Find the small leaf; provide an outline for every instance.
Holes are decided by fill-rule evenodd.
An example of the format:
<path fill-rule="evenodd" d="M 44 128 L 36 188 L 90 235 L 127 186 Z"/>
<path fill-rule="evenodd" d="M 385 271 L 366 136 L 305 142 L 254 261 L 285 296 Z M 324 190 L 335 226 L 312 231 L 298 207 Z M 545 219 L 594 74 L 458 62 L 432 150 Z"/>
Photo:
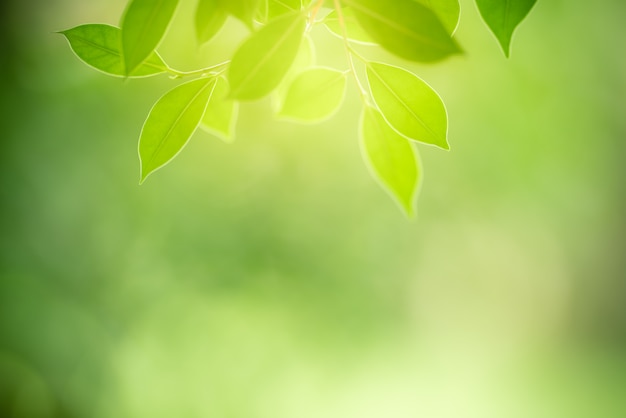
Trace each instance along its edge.
<path fill-rule="evenodd" d="M 124 65 L 120 48 L 121 40 L 121 30 L 113 26 L 102 24 L 86 24 L 60 32 L 66 37 L 74 53 L 86 64 L 106 74 L 121 77 L 125 76 Z M 159 74 L 168 70 L 167 66 L 157 53 L 153 53 L 133 72 L 132 77 L 142 77 Z"/>
<path fill-rule="evenodd" d="M 202 120 L 200 127 L 206 131 L 217 136 L 224 141 L 229 143 L 233 141 L 234 137 L 234 127 L 238 112 L 238 102 L 227 98 L 229 88 L 227 80 L 221 77 L 216 80 L 215 85 Z"/>
<path fill-rule="evenodd" d="M 121 25 L 122 33 L 122 48 L 125 66 L 125 71 L 126 75 L 131 75 L 138 66 L 153 53 L 163 37 L 172 18 L 179 0 L 131 0 L 123 16 Z"/>
<path fill-rule="evenodd" d="M 347 37 L 349 41 L 365 44 L 370 44 L 374 45 L 375 43 L 365 30 L 361 27 L 357 21 L 353 11 L 348 7 L 346 7 L 341 9 L 346 31 Z M 324 18 L 323 22 L 327 29 L 333 34 L 343 39 L 343 31 L 339 16 L 336 10 L 334 10 Z"/>
<path fill-rule="evenodd" d="M 228 11 L 233 16 L 251 28 L 253 27 L 253 22 L 260 5 L 260 0 L 218 0 L 221 4 L 224 10 Z"/>
<path fill-rule="evenodd" d="M 222 7 L 219 0 L 199 0 L 195 15 L 196 36 L 200 44 L 206 43 L 215 36 L 225 23 L 227 16 L 227 14 Z"/>
<path fill-rule="evenodd" d="M 460 16 L 460 5 L 458 0 L 416 0 L 436 13 L 449 34 L 453 34 L 457 28 Z"/>
<path fill-rule="evenodd" d="M 441 99 L 435 91 L 425 82 L 410 72 L 401 68 L 381 63 L 369 62 L 367 66 L 367 74 L 371 92 L 378 107 L 391 126 L 401 134 L 410 139 L 434 145 L 447 150 L 449 146 L 447 140 L 447 112 Z"/>
<path fill-rule="evenodd" d="M 414 0 L 396 0 L 389 2 L 378 0 L 343 0 L 344 4 L 352 8 L 357 20 L 374 41 L 384 48 L 400 57 L 413 61 L 430 62 L 440 60 L 461 51 L 458 45 L 450 36 L 437 15 L 433 11 Z"/>
<path fill-rule="evenodd" d="M 282 16 L 272 21 L 258 31 L 252 34 L 239 48 L 235 53 L 232 59 L 229 70 L 229 79 L 231 86 L 230 97 L 241 100 L 251 100 L 261 98 L 270 92 L 278 85 L 289 69 L 297 54 L 305 27 L 305 14 L 298 12 Z"/>
<path fill-rule="evenodd" d="M 294 79 L 289 88 L 279 116 L 302 122 L 318 122 L 331 116 L 339 107 L 345 96 L 346 84 L 346 75 L 342 72 L 331 68 L 317 67 L 302 72 Z"/>
<path fill-rule="evenodd" d="M 362 114 L 360 131 L 361 147 L 364 159 L 372 175 L 380 184 L 394 199 L 398 203 L 409 218 L 413 218 L 415 214 L 415 200 L 421 179 L 421 171 L 419 157 L 416 149 L 412 143 L 391 128 L 378 110 L 370 106 L 366 106 Z"/>
<path fill-rule="evenodd" d="M 510 45 L 513 33 L 517 27 L 528 14 L 536 2 L 536 0 L 476 0 L 477 5 L 483 19 L 489 27 L 498 40 L 506 57 L 509 57 L 510 51 Z"/>
<path fill-rule="evenodd" d="M 169 91 L 158 100 L 151 110 L 142 128 L 139 143 L 139 152 L 141 168 L 141 183 L 145 180 L 148 175 L 170 162 L 184 147 L 202 119 L 208 101 L 216 81 L 212 79 L 200 78 L 180 85 Z"/>

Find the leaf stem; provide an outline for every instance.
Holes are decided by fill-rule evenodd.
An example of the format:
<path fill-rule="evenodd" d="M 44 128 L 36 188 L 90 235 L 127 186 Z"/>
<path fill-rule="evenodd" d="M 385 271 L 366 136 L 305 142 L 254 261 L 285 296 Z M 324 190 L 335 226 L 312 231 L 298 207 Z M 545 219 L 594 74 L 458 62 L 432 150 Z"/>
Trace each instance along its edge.
<path fill-rule="evenodd" d="M 339 0 L 334 0 L 334 5 L 338 16 L 338 20 L 341 30 L 341 34 L 343 39 L 345 52 L 349 66 L 349 71 L 351 72 L 356 83 L 362 100 L 364 104 L 367 104 L 369 96 L 366 90 L 361 83 L 355 68 L 354 63 L 352 56 L 353 51 L 349 44 L 344 16 L 339 3 Z"/>
<path fill-rule="evenodd" d="M 203 75 L 211 72 L 217 69 L 228 66 L 230 64 L 230 60 L 220 63 L 216 64 L 209 67 L 191 71 L 180 71 L 172 68 L 168 66 L 167 70 L 173 78 L 180 78 L 188 76 Z M 222 73 L 226 69 L 224 68 L 217 73 Z"/>
<path fill-rule="evenodd" d="M 315 19 L 319 11 L 323 5 L 324 4 L 324 0 L 317 0 L 311 7 L 309 17 L 307 23 L 307 28 L 311 28 L 315 22 Z"/>

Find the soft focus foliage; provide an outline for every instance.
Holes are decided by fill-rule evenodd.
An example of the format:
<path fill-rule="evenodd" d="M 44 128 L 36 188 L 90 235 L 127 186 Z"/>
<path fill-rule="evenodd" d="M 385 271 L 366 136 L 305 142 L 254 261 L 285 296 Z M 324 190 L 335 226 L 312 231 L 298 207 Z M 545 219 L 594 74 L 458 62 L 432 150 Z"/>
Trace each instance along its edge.
<path fill-rule="evenodd" d="M 626 4 L 616 0 L 595 2 L 539 1 L 516 36 L 512 58 L 506 61 L 472 1 L 462 1 L 463 15 L 455 35 L 465 52 L 435 67 L 407 64 L 441 95 L 447 106 L 453 153 L 420 147 L 427 168 L 417 222 L 408 223 L 371 182 L 360 159 L 356 127 L 362 110 L 354 83 L 349 83 L 345 105 L 329 121 L 305 127 L 273 118 L 269 99 L 240 105 L 236 141 L 229 145 L 201 130 L 164 174 L 137 186 L 137 138 L 148 109 L 175 84 L 164 75 L 142 80 L 110 78 L 79 63 L 56 31 L 93 21 L 117 26 L 126 1 L 14 0 L 0 3 L 1 89 L 0 197 L 2 203 L 0 269 L 0 416 L 15 418 L 157 418 L 161 417 L 384 418 L 621 418 L 626 415 L 626 310 L 625 306 L 626 190 L 624 186 L 626 59 L 621 52 Z M 223 61 L 244 40 L 247 28 L 231 17 L 213 40 L 196 52 L 194 25 L 181 25 L 162 40 L 160 51 L 175 68 L 192 69 Z M 317 62 L 323 66 L 342 59 L 344 53 L 334 34 L 317 32 Z M 193 21 L 194 6 L 181 4 L 173 23 Z M 387 51 L 371 53 L 372 60 L 388 62 Z"/>

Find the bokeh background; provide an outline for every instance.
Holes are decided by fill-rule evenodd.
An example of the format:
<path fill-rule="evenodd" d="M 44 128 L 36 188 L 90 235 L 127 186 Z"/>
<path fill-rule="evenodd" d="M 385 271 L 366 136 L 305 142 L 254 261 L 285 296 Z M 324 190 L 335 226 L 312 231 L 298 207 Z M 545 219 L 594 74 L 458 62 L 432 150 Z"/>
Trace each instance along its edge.
<path fill-rule="evenodd" d="M 467 54 L 434 66 L 403 63 L 379 51 L 361 47 L 362 54 L 408 66 L 439 91 L 449 109 L 451 153 L 421 146 L 425 175 L 416 222 L 409 222 L 370 177 L 361 160 L 356 133 L 360 102 L 351 83 L 346 105 L 329 121 L 308 127 L 274 119 L 269 99 L 241 106 L 237 140 L 229 145 L 199 131 L 175 161 L 138 187 L 137 136 L 151 104 L 176 82 L 165 77 L 126 81 L 107 77 L 79 63 L 57 31 L 88 22 L 118 23 L 124 0 L 4 0 L 1 5 L 0 149 L 0 416 L 14 418 L 158 418 L 162 417 L 269 418 L 617 418 L 626 416 L 626 106 L 625 3 L 617 0 L 579 1 L 541 0 L 515 35 L 511 60 L 505 60 L 470 0 L 462 0 L 462 16 L 457 35 Z M 216 41 L 198 50 L 191 25 L 193 6 L 188 0 L 178 11 L 175 26 L 159 50 L 171 65 L 187 70 L 225 58 L 245 35 L 244 27 L 232 20 Z M 319 62 L 345 68 L 340 42 L 318 27 L 314 30 Z"/>

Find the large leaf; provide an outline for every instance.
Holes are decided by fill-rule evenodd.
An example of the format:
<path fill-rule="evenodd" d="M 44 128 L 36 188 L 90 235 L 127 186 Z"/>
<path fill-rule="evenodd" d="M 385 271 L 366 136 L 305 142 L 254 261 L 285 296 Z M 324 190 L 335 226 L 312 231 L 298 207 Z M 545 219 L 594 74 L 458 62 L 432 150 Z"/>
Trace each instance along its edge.
<path fill-rule="evenodd" d="M 351 8 L 347 7 L 341 8 L 341 15 L 343 18 L 343 23 L 348 40 L 351 41 L 366 44 L 376 44 L 367 33 L 360 25 L 357 21 Z M 323 21 L 324 24 L 330 32 L 343 39 L 344 35 L 341 21 L 337 11 L 334 10 L 326 16 Z"/>
<path fill-rule="evenodd" d="M 476 0 L 478 8 L 484 20 L 498 40 L 504 52 L 505 56 L 509 57 L 511 38 L 516 28 L 527 15 L 537 1 L 535 0 Z"/>
<path fill-rule="evenodd" d="M 261 98 L 270 92 L 278 85 L 289 69 L 297 54 L 305 28 L 305 14 L 298 12 L 282 16 L 272 21 L 248 38 L 235 53 L 232 59 L 229 70 L 229 80 L 231 85 L 230 97 L 241 100 L 251 100 Z"/>
<path fill-rule="evenodd" d="M 222 5 L 222 7 L 232 15 L 244 23 L 249 27 L 252 28 L 254 19 L 256 15 L 260 5 L 260 0 L 218 0 Z"/>
<path fill-rule="evenodd" d="M 302 4 L 301 0 L 268 0 L 267 7 L 267 17 L 269 21 L 277 17 L 291 12 L 300 10 L 302 8 Z"/>
<path fill-rule="evenodd" d="M 201 78 L 180 85 L 169 91 L 158 100 L 151 110 L 142 128 L 139 143 L 139 153 L 141 168 L 141 183 L 150 174 L 163 166 L 173 159 L 182 149 L 186 144 L 202 119 L 208 101 L 216 81 L 214 78 L 209 79 Z"/>
<path fill-rule="evenodd" d="M 360 131 L 361 146 L 364 159 L 374 177 L 380 184 L 397 202 L 410 219 L 415 215 L 415 201 L 421 178 L 421 170 L 417 151 L 413 144 L 390 127 L 378 110 L 370 106 L 365 106 L 362 116 Z"/>
<path fill-rule="evenodd" d="M 299 47 L 298 51 L 294 60 L 288 71 L 279 84 L 272 93 L 272 103 L 277 113 L 281 108 L 286 96 L 292 81 L 298 74 L 314 65 L 316 60 L 316 52 L 314 43 L 310 36 L 305 35 Z"/>
<path fill-rule="evenodd" d="M 302 122 L 318 122 L 331 116 L 339 107 L 344 99 L 346 87 L 346 77 L 345 73 L 330 68 L 319 67 L 309 69 L 299 74 L 293 81 L 288 90 L 279 116 Z"/>
<path fill-rule="evenodd" d="M 222 77 L 218 78 L 214 87 L 213 92 L 207 105 L 206 110 L 202 119 L 200 127 L 209 132 L 217 136 L 226 142 L 232 142 L 234 138 L 234 127 L 238 111 L 238 102 L 227 98 L 229 88 L 227 80 Z"/>
<path fill-rule="evenodd" d="M 369 62 L 367 66 L 367 74 L 371 92 L 378 107 L 386 119 L 394 129 L 410 139 L 438 146 L 444 149 L 449 149 L 447 138 L 447 112 L 441 99 L 435 91 L 425 82 L 410 72 L 400 68 L 381 63 Z"/>
<path fill-rule="evenodd" d="M 200 44 L 207 42 L 214 37 L 224 24 L 228 15 L 221 5 L 220 0 L 198 0 L 198 3 L 195 15 L 196 36 Z"/>
<path fill-rule="evenodd" d="M 424 62 L 430 62 L 443 59 L 453 54 L 460 52 L 458 45 L 451 37 L 438 16 L 429 8 L 414 0 L 396 0 L 392 1 L 370 0 L 343 0 L 344 4 L 352 8 L 358 21 L 375 42 L 396 55 L 409 60 Z"/>
<path fill-rule="evenodd" d="M 451 34 L 456 30 L 460 16 L 460 7 L 459 0 L 415 0 L 428 7 L 435 12 L 448 32 Z"/>
<path fill-rule="evenodd" d="M 92 67 L 107 74 L 115 76 L 126 76 L 120 48 L 121 42 L 121 30 L 116 27 L 104 24 L 85 24 L 60 32 L 66 37 L 73 51 L 83 62 Z M 162 73 L 168 70 L 167 66 L 156 53 L 152 53 L 133 73 L 131 77 L 143 77 Z"/>
<path fill-rule="evenodd" d="M 137 67 L 153 53 L 163 37 L 172 18 L 179 0 L 131 0 L 123 16 L 121 25 L 122 33 L 122 48 L 126 75 L 131 75 Z"/>

